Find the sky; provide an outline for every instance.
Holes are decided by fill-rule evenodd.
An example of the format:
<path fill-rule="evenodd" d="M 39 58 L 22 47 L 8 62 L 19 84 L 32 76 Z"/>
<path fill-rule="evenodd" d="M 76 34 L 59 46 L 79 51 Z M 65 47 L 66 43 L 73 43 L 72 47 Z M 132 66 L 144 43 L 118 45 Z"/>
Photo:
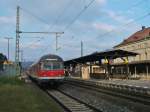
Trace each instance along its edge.
<path fill-rule="evenodd" d="M 0 50 L 3 54 L 7 55 L 7 41 L 4 37 L 10 37 L 14 38 L 10 40 L 10 59 L 13 60 L 15 59 L 15 43 L 16 33 L 15 35 L 16 27 L 16 7 L 20 5 L 20 31 L 26 31 L 33 32 L 31 31 L 42 32 L 64 32 L 64 34 L 59 35 L 58 40 L 58 50 L 56 51 L 56 34 L 24 34 L 20 34 L 20 48 L 23 52 L 23 61 L 33 61 L 37 60 L 42 56 L 49 53 L 54 54 L 60 55 L 64 60 L 68 60 L 74 58 L 81 57 L 81 40 L 83 43 L 83 54 L 85 55 L 90 54 L 97 51 L 101 51 L 114 48 L 113 47 L 121 42 L 137 31 L 141 30 L 141 27 L 144 26 L 149 27 L 150 13 L 150 0 L 0 0 Z"/>

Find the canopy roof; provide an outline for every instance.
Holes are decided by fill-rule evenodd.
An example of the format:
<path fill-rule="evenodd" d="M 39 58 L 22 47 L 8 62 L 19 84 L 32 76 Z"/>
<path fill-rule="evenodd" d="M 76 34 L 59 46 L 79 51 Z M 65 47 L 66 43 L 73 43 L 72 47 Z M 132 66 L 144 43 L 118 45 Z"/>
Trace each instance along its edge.
<path fill-rule="evenodd" d="M 118 58 L 130 56 L 135 56 L 138 54 L 134 52 L 124 51 L 126 50 L 115 49 L 111 49 L 113 50 L 108 50 L 100 52 L 96 52 L 82 57 L 80 57 L 73 59 L 65 61 L 65 63 L 64 63 L 66 66 L 72 64 L 83 63 L 83 64 L 87 62 L 101 61 L 101 59 L 105 59 L 105 58 L 109 59 L 113 59 Z"/>

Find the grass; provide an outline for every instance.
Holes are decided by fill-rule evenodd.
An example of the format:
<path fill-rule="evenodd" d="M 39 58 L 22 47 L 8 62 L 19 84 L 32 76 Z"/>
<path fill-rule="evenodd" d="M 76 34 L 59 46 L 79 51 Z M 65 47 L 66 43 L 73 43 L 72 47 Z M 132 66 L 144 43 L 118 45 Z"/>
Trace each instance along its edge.
<path fill-rule="evenodd" d="M 0 77 L 0 112 L 60 112 L 62 111 L 60 107 L 48 96 L 44 92 L 40 90 L 36 87 L 30 84 L 26 84 L 23 82 L 19 80 L 15 77 Z"/>
<path fill-rule="evenodd" d="M 14 86 L 15 85 L 20 85 L 20 86 L 24 84 L 24 82 L 20 80 L 18 80 L 18 78 L 14 76 L 8 77 L 10 76 L 1 76 L 0 79 L 0 86 L 10 85 Z"/>

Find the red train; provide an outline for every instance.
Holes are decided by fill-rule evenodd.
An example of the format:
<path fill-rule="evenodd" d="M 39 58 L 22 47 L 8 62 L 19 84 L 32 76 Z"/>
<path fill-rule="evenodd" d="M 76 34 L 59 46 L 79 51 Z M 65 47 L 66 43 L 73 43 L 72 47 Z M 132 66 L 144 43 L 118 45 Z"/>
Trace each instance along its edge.
<path fill-rule="evenodd" d="M 56 55 L 50 54 L 46 55 L 43 55 L 45 56 L 41 57 L 39 61 L 34 64 L 33 63 L 29 69 L 29 76 L 37 81 L 41 84 L 42 83 L 53 83 L 60 82 L 64 79 L 65 73 L 64 75 L 64 70 L 63 59 L 60 57 Z"/>

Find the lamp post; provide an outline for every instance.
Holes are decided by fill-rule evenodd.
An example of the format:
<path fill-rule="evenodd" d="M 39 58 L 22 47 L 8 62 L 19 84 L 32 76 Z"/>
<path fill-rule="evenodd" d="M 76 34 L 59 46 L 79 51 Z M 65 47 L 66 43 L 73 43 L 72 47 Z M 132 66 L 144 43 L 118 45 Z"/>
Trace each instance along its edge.
<path fill-rule="evenodd" d="M 5 37 L 6 40 L 7 38 L 8 44 L 7 43 L 8 47 L 7 49 L 8 55 L 7 59 L 8 58 L 9 61 L 9 51 L 10 47 L 9 49 L 10 39 L 14 39 L 10 37 Z"/>

